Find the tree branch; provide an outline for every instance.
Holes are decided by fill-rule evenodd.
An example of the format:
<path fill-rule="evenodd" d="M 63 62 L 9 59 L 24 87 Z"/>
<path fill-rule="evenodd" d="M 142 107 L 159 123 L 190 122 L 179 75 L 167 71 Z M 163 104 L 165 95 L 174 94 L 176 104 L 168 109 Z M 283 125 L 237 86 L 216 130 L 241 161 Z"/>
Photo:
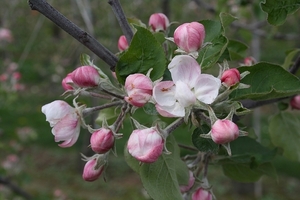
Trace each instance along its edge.
<path fill-rule="evenodd" d="M 108 2 L 111 6 L 114 13 L 118 21 L 123 33 L 125 36 L 128 43 L 129 45 L 131 41 L 133 36 L 133 32 L 127 20 L 120 3 L 119 0 L 109 0 Z"/>
<path fill-rule="evenodd" d="M 110 66 L 111 71 L 112 70 L 113 72 L 118 61 L 118 59 L 115 55 L 102 45 L 93 37 L 86 32 L 84 31 L 75 24 L 68 19 L 49 4 L 44 0 L 28 0 L 29 6 L 30 6 L 32 10 L 36 10 L 38 11 L 49 19 L 77 40 L 84 45 Z"/>
<path fill-rule="evenodd" d="M 2 184 L 8 187 L 9 188 L 15 193 L 23 197 L 28 200 L 32 199 L 31 198 L 31 196 L 23 190 L 16 185 L 10 182 L 11 181 L 7 178 L 1 177 L 0 175 L 0 184 Z"/>

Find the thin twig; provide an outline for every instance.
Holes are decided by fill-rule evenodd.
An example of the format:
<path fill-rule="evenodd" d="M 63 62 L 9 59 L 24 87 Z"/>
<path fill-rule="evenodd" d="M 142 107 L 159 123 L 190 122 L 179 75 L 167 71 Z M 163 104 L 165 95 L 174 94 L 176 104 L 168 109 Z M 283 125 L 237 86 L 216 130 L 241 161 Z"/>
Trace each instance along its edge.
<path fill-rule="evenodd" d="M 129 45 L 131 41 L 133 36 L 133 32 L 127 20 L 120 3 L 119 0 L 109 0 L 108 2 L 111 6 L 114 13 L 118 21 L 123 33 L 125 36 L 128 43 Z"/>
<path fill-rule="evenodd" d="M 111 52 L 101 44 L 93 37 L 86 32 L 84 31 L 75 24 L 68 19 L 49 4 L 44 0 L 28 0 L 30 6 L 32 10 L 36 10 L 38 11 L 49 19 L 77 40 L 84 45 L 110 66 L 110 68 L 113 72 L 118 61 L 118 58 Z"/>
<path fill-rule="evenodd" d="M 9 188 L 15 193 L 23 197 L 28 200 L 32 199 L 33 198 L 29 195 L 31 194 L 29 194 L 16 185 L 11 182 L 8 178 L 5 178 L 0 176 L 0 184 L 2 184 Z"/>

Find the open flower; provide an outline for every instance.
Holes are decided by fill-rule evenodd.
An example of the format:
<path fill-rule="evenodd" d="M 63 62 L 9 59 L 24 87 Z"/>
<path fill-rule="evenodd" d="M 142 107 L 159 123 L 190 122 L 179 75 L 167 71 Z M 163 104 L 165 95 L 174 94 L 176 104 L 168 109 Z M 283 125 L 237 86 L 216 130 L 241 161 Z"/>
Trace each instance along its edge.
<path fill-rule="evenodd" d="M 54 128 L 52 128 L 52 132 L 55 138 L 55 142 L 56 142 L 65 141 L 58 146 L 62 147 L 69 147 L 73 145 L 77 140 L 79 136 L 80 128 L 80 118 L 75 108 L 72 107 L 67 103 L 61 100 L 57 100 L 43 106 L 42 108 L 42 112 L 46 115 L 46 121 L 50 122 L 50 126 Z"/>
<path fill-rule="evenodd" d="M 221 85 L 221 81 L 213 76 L 208 74 L 201 74 L 201 68 L 195 59 L 190 56 L 186 55 L 178 55 L 173 58 L 168 67 L 171 73 L 172 81 L 164 81 L 160 82 L 154 86 L 153 91 L 153 96 L 156 103 L 156 108 L 159 113 L 163 116 L 168 117 L 184 117 L 185 115 L 186 108 L 192 107 L 196 102 L 197 100 L 202 102 L 206 104 L 210 104 L 214 101 L 218 94 L 219 89 Z"/>

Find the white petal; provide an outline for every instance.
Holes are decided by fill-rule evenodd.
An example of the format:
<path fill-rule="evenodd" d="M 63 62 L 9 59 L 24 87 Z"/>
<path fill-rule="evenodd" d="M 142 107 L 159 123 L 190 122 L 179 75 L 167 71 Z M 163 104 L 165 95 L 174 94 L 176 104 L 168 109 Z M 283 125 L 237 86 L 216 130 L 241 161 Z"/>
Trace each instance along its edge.
<path fill-rule="evenodd" d="M 199 77 L 199 78 L 195 87 L 195 93 L 196 97 L 198 100 L 207 104 L 211 104 L 215 99 L 218 95 L 218 92 L 221 85 L 221 83 L 220 79 L 214 77 L 214 76 L 207 74 L 201 74 Z"/>
<path fill-rule="evenodd" d="M 164 116 L 165 117 L 184 117 L 185 115 L 185 110 L 183 106 L 181 106 L 177 101 L 174 105 L 170 106 L 161 106 L 157 104 L 156 105 L 156 109 L 160 115 Z"/>
<path fill-rule="evenodd" d="M 190 88 L 194 87 L 198 78 L 201 73 L 201 68 L 200 66 L 195 59 L 190 56 L 186 55 L 179 55 L 174 57 L 168 66 L 169 71 L 170 70 L 173 82 L 176 84 L 177 81 L 181 81 L 186 83 Z"/>
<path fill-rule="evenodd" d="M 72 107 L 67 103 L 61 100 L 57 100 L 43 106 L 42 107 L 42 111 L 46 116 L 46 121 L 48 121 L 49 122 L 51 127 L 52 127 L 60 120 L 68 114 L 74 112 L 74 108 Z"/>
<path fill-rule="evenodd" d="M 176 90 L 175 97 L 178 101 L 183 107 L 187 107 L 195 103 L 196 99 L 195 95 L 194 94 L 190 89 L 188 86 L 188 85 L 181 81 L 177 81 L 176 84 Z"/>
<path fill-rule="evenodd" d="M 156 102 L 160 105 L 165 106 L 172 106 L 175 102 L 176 101 L 175 96 L 175 86 L 173 82 L 171 81 L 163 81 L 156 84 L 153 89 L 153 97 Z"/>

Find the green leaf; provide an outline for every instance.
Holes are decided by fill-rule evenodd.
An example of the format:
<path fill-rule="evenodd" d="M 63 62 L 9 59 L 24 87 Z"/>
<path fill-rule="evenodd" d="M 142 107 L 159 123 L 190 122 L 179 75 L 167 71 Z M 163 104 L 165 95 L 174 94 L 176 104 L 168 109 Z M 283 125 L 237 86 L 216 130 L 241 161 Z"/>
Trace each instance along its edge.
<path fill-rule="evenodd" d="M 263 163 L 268 162 L 272 160 L 276 154 L 276 148 L 275 150 L 271 150 L 263 146 L 255 140 L 249 137 L 239 137 L 239 138 L 230 143 L 231 150 L 232 152 L 232 156 L 228 158 L 230 161 L 244 163 L 248 163 L 252 165 L 259 165 Z"/>
<path fill-rule="evenodd" d="M 282 66 L 284 69 L 288 70 L 291 65 L 293 64 L 293 60 L 296 55 L 300 52 L 300 49 L 296 49 L 286 52 L 286 57 L 284 62 Z"/>
<path fill-rule="evenodd" d="M 223 173 L 228 177 L 236 181 L 248 183 L 246 182 L 254 182 L 258 181 L 261 176 L 265 174 L 271 177 L 276 178 L 276 172 L 273 166 L 270 162 L 267 162 L 255 168 L 251 168 L 249 165 L 237 163 L 235 164 L 226 164 L 222 165 Z"/>
<path fill-rule="evenodd" d="M 287 17 L 287 15 L 292 14 L 298 10 L 300 6 L 300 4 L 299 0 L 266 0 L 265 2 L 261 3 L 262 10 L 269 14 L 267 19 L 269 23 L 276 26 L 281 25 L 284 23 Z"/>
<path fill-rule="evenodd" d="M 200 64 L 202 69 L 206 69 L 211 67 L 215 65 L 219 60 L 223 53 L 226 49 L 228 43 L 228 39 L 223 35 L 223 29 L 222 24 L 218 21 L 204 20 L 200 22 L 204 25 L 206 34 L 205 40 L 206 44 L 201 50 L 200 48 L 199 55 L 197 59 L 197 60 Z"/>
<path fill-rule="evenodd" d="M 202 134 L 207 134 L 210 130 L 210 128 L 206 125 L 202 125 L 202 126 L 195 129 L 192 135 L 192 141 L 194 145 L 199 151 L 204 152 L 210 152 L 217 153 L 219 149 L 219 145 L 215 143 L 210 139 L 208 138 L 203 138 L 199 136 Z"/>
<path fill-rule="evenodd" d="M 189 172 L 187 167 L 185 163 L 181 160 L 180 155 L 180 151 L 178 146 L 173 136 L 169 136 L 167 142 L 167 148 L 172 154 L 162 154 L 156 162 L 149 164 L 145 163 L 141 164 L 133 157 L 128 153 L 127 149 L 126 147 L 124 151 L 125 159 L 128 164 L 135 172 L 139 173 L 144 187 L 147 191 L 150 196 L 155 200 L 162 200 L 160 199 L 169 200 L 182 200 L 182 196 L 180 192 L 179 185 L 187 185 L 189 180 Z"/>
<path fill-rule="evenodd" d="M 223 30 L 225 34 L 225 30 L 233 21 L 237 20 L 237 18 L 228 13 L 226 13 L 222 12 L 222 14 L 221 12 L 219 16 L 223 29 Z"/>
<path fill-rule="evenodd" d="M 124 83 L 127 76 L 131 74 L 138 73 L 146 74 L 151 68 L 153 69 L 150 75 L 150 77 L 153 81 L 158 79 L 163 76 L 164 72 L 166 68 L 166 63 L 165 54 L 163 49 L 161 45 L 156 39 L 150 31 L 144 28 L 138 26 L 134 26 L 137 30 L 132 40 L 129 48 L 120 58 L 117 64 L 116 69 L 116 73 L 118 80 L 122 83 Z"/>
<path fill-rule="evenodd" d="M 246 56 L 246 52 L 247 54 L 246 50 L 248 49 L 248 46 L 241 42 L 234 40 L 229 40 L 229 42 L 227 48 L 229 53 L 230 59 L 227 60 L 240 60 L 245 58 Z"/>
<path fill-rule="evenodd" d="M 180 158 L 179 153 L 179 149 L 175 140 L 172 136 L 168 136 L 167 146 L 168 150 L 172 152 L 170 155 L 164 154 L 154 163 L 148 164 L 143 164 L 140 169 L 140 174 L 143 185 L 150 196 L 152 198 L 155 200 L 182 200 L 182 196 L 180 192 L 179 185 L 181 183 L 187 185 L 189 177 L 189 173 L 187 167 L 184 162 Z M 179 175 L 180 173 L 180 182 L 178 181 Z"/>
<path fill-rule="evenodd" d="M 144 110 L 146 114 L 151 115 L 158 115 L 158 113 L 156 109 L 154 104 L 152 103 L 148 103 L 143 106 L 143 110 Z"/>
<path fill-rule="evenodd" d="M 93 66 L 93 64 L 90 59 L 90 56 L 86 54 L 81 54 L 80 57 L 80 61 L 81 65 L 85 66 L 85 65 L 89 66 Z"/>
<path fill-rule="evenodd" d="M 255 65 L 248 67 L 239 67 L 238 69 L 241 73 L 245 71 L 249 71 L 251 73 L 241 80 L 241 83 L 243 83 L 251 86 L 245 89 L 240 89 L 233 91 L 230 97 L 236 100 L 240 99 L 265 100 L 270 99 L 285 97 L 300 93 L 300 80 L 295 76 L 283 69 L 281 66 L 273 64 L 261 62 Z"/>
<path fill-rule="evenodd" d="M 269 127 L 269 131 L 271 139 L 272 142 L 275 146 L 280 147 L 283 149 L 283 156 L 292 160 L 300 162 L 300 114 L 298 113 L 284 111 L 277 114 L 271 118 Z"/>
<path fill-rule="evenodd" d="M 230 143 L 231 150 L 232 152 L 232 156 L 228 156 L 223 159 L 220 159 L 218 163 L 222 165 L 223 169 L 225 175 L 237 181 L 244 182 L 253 182 L 258 180 L 264 174 L 274 178 L 276 178 L 276 173 L 270 161 L 274 158 L 276 154 L 276 150 L 271 150 L 263 146 L 255 140 L 249 137 L 240 137 L 234 141 Z"/>

